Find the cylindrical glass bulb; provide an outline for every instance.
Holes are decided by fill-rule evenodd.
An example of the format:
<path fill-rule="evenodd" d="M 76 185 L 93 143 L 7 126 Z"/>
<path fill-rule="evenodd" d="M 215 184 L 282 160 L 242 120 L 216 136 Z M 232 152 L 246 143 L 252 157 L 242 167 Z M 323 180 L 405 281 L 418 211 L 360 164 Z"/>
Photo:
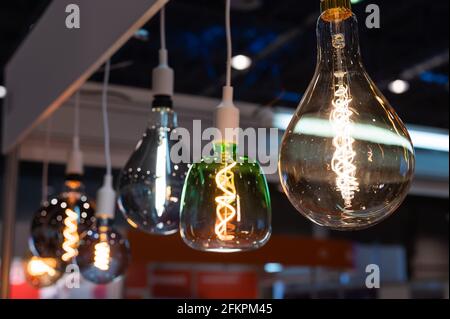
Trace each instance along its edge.
<path fill-rule="evenodd" d="M 191 166 L 184 186 L 181 204 L 180 231 L 184 242 L 190 247 L 198 250 L 216 252 L 236 252 L 256 249 L 264 245 L 271 236 L 271 205 L 268 187 L 266 179 L 259 164 L 246 157 L 237 156 L 236 144 L 217 143 L 215 147 L 215 156 L 203 158 L 200 163 L 196 163 Z"/>
<path fill-rule="evenodd" d="M 362 65 L 358 41 L 357 22 L 349 7 L 349 1 L 330 1 L 326 0 L 322 3 L 325 10 L 319 18 L 317 27 L 318 39 L 318 63 L 314 77 L 286 131 L 282 141 L 279 164 L 281 182 L 285 192 L 296 209 L 316 224 L 339 230 L 354 230 L 366 228 L 381 221 L 393 213 L 403 201 L 408 192 L 413 178 L 415 163 L 414 149 L 407 129 L 388 102 L 369 77 Z M 344 2 L 346 6 L 338 6 Z"/>
<path fill-rule="evenodd" d="M 80 269 L 81 273 L 85 279 L 98 284 L 106 284 L 123 275 L 127 268 L 129 259 L 129 245 L 127 239 L 122 236 L 119 232 L 115 230 L 110 219 L 106 219 L 98 218 L 96 226 L 82 234 L 80 238 L 80 244 L 78 248 L 78 254 L 76 258 L 76 262 Z"/>
<path fill-rule="evenodd" d="M 187 167 L 183 163 L 177 164 L 172 164 L 170 151 L 177 141 L 169 139 L 171 134 L 176 129 L 177 123 L 176 113 L 170 107 L 153 107 L 149 125 L 142 139 L 138 143 L 136 149 L 122 171 L 120 176 L 118 204 L 121 211 L 130 225 L 152 234 L 169 235 L 177 232 L 179 228 L 179 208 L 182 189 Z"/>

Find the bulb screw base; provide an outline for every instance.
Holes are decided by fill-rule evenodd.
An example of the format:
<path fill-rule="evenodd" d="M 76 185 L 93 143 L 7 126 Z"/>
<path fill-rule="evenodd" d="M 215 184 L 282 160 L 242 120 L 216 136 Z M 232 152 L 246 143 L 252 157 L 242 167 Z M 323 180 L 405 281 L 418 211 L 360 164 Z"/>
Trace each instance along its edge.
<path fill-rule="evenodd" d="M 152 104 L 152 108 L 162 108 L 160 107 L 172 108 L 173 106 L 173 101 L 171 96 L 165 95 L 155 95 Z"/>
<path fill-rule="evenodd" d="M 230 86 L 225 86 L 223 89 L 223 96 L 222 103 L 217 107 L 215 116 L 216 122 L 216 127 L 220 130 L 222 140 L 216 142 L 223 142 L 223 141 L 235 143 L 237 138 L 236 136 L 227 136 L 233 134 L 232 130 L 239 128 L 239 117 L 240 113 L 238 108 L 234 105 L 233 100 L 233 88 Z"/>
<path fill-rule="evenodd" d="M 83 175 L 84 170 L 83 167 L 83 154 L 79 147 L 79 139 L 78 137 L 74 137 L 73 141 L 73 145 L 72 149 L 69 154 L 66 169 L 66 175 Z"/>
<path fill-rule="evenodd" d="M 169 67 L 168 62 L 168 53 L 166 49 L 161 49 L 159 52 L 159 65 L 153 69 L 152 77 L 153 91 L 155 97 L 160 95 L 165 96 L 173 96 L 174 84 L 174 73 L 173 69 Z"/>
<path fill-rule="evenodd" d="M 97 202 L 96 217 L 103 218 L 114 219 L 115 214 L 116 194 L 112 186 L 112 179 L 113 179 L 111 175 L 105 175 L 104 180 L 103 186 L 102 186 L 97 193 Z"/>

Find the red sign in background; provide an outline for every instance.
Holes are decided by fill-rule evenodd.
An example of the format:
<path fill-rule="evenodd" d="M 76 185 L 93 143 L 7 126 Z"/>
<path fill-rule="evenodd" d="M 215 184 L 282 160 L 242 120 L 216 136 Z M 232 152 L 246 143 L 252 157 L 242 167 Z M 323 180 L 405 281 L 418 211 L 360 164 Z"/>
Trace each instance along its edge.
<path fill-rule="evenodd" d="M 211 270 L 211 265 L 193 265 L 153 264 L 135 264 L 129 270 L 126 283 L 126 297 L 132 299 L 149 298 L 216 298 L 229 299 L 233 298 L 244 299 L 252 299 L 258 297 L 258 279 L 257 272 L 246 267 L 241 270 L 237 267 L 229 270 Z"/>
<path fill-rule="evenodd" d="M 256 272 L 252 271 L 206 271 L 197 273 L 197 298 L 220 299 L 231 299 L 235 298 L 240 299 L 253 299 L 258 297 L 258 278 Z"/>

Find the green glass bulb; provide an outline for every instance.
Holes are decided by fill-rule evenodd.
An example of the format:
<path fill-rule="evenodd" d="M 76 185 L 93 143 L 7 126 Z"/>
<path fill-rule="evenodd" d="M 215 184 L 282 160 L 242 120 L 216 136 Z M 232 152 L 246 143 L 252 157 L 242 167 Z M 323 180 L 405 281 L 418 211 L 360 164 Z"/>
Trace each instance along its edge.
<path fill-rule="evenodd" d="M 214 147 L 214 156 L 204 158 L 190 167 L 184 186 L 181 203 L 180 228 L 182 237 L 186 244 L 192 248 L 198 250 L 216 252 L 236 252 L 256 249 L 264 245 L 271 236 L 271 207 L 270 196 L 266 179 L 259 164 L 245 156 L 238 156 L 236 144 L 226 143 L 217 143 Z"/>

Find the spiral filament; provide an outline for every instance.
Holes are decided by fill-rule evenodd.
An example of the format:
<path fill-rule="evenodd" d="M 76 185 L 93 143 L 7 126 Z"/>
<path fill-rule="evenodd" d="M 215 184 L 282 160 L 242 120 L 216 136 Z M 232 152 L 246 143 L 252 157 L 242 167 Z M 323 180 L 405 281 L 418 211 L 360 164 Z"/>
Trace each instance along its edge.
<path fill-rule="evenodd" d="M 64 220 L 64 224 L 65 226 L 63 231 L 64 241 L 62 247 L 65 252 L 61 257 L 63 261 L 68 262 L 77 255 L 77 246 L 79 241 L 78 228 L 78 217 L 77 213 L 70 209 L 66 209 L 65 212 L 66 216 Z"/>
<path fill-rule="evenodd" d="M 336 189 L 340 191 L 346 207 L 351 207 L 355 194 L 359 189 L 359 184 L 356 177 L 356 167 L 354 164 L 354 159 L 356 154 L 353 148 L 354 140 L 351 135 L 351 125 L 352 127 L 351 117 L 353 113 L 348 106 L 352 100 L 349 95 L 348 88 L 343 82 L 344 73 L 338 72 L 335 74 L 338 79 L 338 84 L 335 90 L 333 104 L 334 108 L 330 117 L 331 124 L 335 132 L 335 136 L 333 140 L 333 145 L 335 149 L 331 164 L 332 169 L 336 174 Z"/>
<path fill-rule="evenodd" d="M 218 172 L 215 179 L 217 187 L 223 192 L 223 195 L 215 197 L 216 205 L 216 218 L 215 232 L 218 238 L 223 241 L 229 241 L 235 238 L 233 234 L 236 227 L 232 222 L 235 218 L 239 223 L 240 219 L 240 199 L 237 193 L 234 181 L 234 174 L 231 170 L 236 166 L 237 162 L 233 162 Z M 233 205 L 235 202 L 236 208 Z"/>
<path fill-rule="evenodd" d="M 100 234 L 101 241 L 95 245 L 94 260 L 94 266 L 103 271 L 107 271 L 109 269 L 110 263 L 110 247 L 107 241 L 106 234 Z"/>

